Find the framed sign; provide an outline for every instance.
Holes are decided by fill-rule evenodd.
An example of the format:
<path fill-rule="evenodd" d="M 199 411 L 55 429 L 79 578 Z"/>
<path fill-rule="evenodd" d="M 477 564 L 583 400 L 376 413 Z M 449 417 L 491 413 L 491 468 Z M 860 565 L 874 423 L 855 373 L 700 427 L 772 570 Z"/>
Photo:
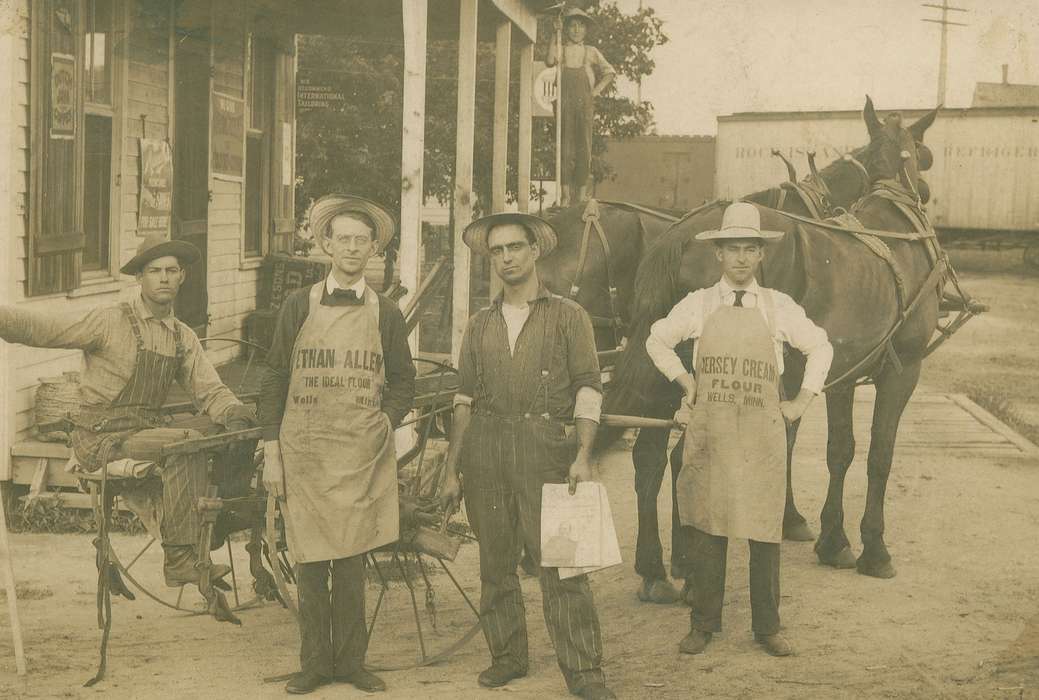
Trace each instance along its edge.
<path fill-rule="evenodd" d="M 54 53 L 51 58 L 50 113 L 50 139 L 73 139 L 75 134 L 76 111 L 75 106 L 75 83 L 76 73 L 74 56 L 64 54 Z"/>
<path fill-rule="evenodd" d="M 141 138 L 140 143 L 141 165 L 141 177 L 138 216 L 138 235 L 146 235 L 157 232 L 169 233 L 171 204 L 172 162 L 172 151 L 166 140 Z"/>
<path fill-rule="evenodd" d="M 244 165 L 245 114 L 244 100 L 214 92 L 212 96 L 211 147 L 212 176 L 241 181 Z"/>

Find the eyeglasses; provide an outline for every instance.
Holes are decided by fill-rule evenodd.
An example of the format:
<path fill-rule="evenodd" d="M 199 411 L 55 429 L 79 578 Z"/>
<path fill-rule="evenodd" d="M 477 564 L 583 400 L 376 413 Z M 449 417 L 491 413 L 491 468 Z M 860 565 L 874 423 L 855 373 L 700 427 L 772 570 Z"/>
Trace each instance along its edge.
<path fill-rule="evenodd" d="M 373 242 L 373 237 L 369 234 L 360 234 L 356 235 L 342 235 L 326 236 L 325 239 L 340 247 L 348 247 L 351 243 L 354 247 L 361 248 Z"/>
<path fill-rule="evenodd" d="M 491 257 L 499 257 L 503 256 L 506 250 L 510 253 L 515 254 L 520 252 L 530 245 L 528 241 L 519 241 L 501 245 L 494 246 L 489 249 Z"/>

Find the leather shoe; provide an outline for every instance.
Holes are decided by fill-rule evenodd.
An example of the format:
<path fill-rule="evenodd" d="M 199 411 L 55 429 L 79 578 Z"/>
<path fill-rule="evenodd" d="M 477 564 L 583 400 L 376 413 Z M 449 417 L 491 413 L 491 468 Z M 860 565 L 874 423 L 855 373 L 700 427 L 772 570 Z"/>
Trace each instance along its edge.
<path fill-rule="evenodd" d="M 679 647 L 680 652 L 686 654 L 694 655 L 703 653 L 712 638 L 712 633 L 695 629 L 692 629 L 686 637 L 681 640 Z"/>
<path fill-rule="evenodd" d="M 193 546 L 187 545 L 163 545 L 164 553 L 164 573 L 166 585 L 170 587 L 177 587 L 193 583 L 197 584 L 200 580 L 200 571 L 195 567 L 198 560 Z M 215 582 L 229 574 L 231 570 L 229 566 L 220 564 L 212 564 L 210 570 L 210 581 Z"/>
<path fill-rule="evenodd" d="M 770 635 L 755 635 L 755 639 L 770 655 L 780 657 L 793 655 L 793 650 L 790 643 L 779 633 Z"/>
<path fill-rule="evenodd" d="M 637 594 L 640 601 L 658 604 L 673 604 L 679 600 L 679 593 L 671 583 L 671 582 L 665 579 L 655 579 L 643 578 L 643 582 Z"/>
<path fill-rule="evenodd" d="M 318 688 L 331 682 L 331 679 L 314 673 L 304 671 L 296 674 L 289 680 L 285 687 L 286 692 L 290 694 L 307 694 L 312 692 Z"/>
<path fill-rule="evenodd" d="M 490 688 L 502 687 L 512 680 L 526 675 L 526 670 L 518 668 L 512 665 L 503 663 L 493 663 L 490 667 L 481 672 L 478 676 L 478 682 L 480 686 Z"/>
<path fill-rule="evenodd" d="M 338 682 L 343 682 L 351 684 L 360 690 L 367 692 L 381 692 L 387 689 L 385 682 L 379 677 L 363 668 L 361 668 L 350 674 L 341 676 L 337 675 L 334 679 Z"/>
<path fill-rule="evenodd" d="M 573 694 L 586 700 L 613 700 L 617 697 L 612 691 L 608 689 L 604 683 L 590 683 L 585 685 L 578 690 L 573 692 Z"/>

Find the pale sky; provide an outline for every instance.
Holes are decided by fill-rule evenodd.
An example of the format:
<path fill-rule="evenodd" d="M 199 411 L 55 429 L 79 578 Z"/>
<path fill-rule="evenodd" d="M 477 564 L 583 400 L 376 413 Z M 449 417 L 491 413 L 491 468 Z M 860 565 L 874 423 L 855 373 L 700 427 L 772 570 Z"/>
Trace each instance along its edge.
<path fill-rule="evenodd" d="M 920 20 L 940 17 L 940 11 L 911 0 L 642 0 L 659 14 L 671 42 L 655 50 L 656 71 L 642 83 L 642 97 L 654 104 L 658 134 L 715 134 L 717 116 L 736 112 L 835 109 L 860 109 L 868 92 L 879 110 L 935 107 L 941 25 Z M 976 82 L 1000 82 L 1002 63 L 1009 63 L 1009 83 L 1039 83 L 1039 4 L 1036 0 L 950 0 L 950 6 L 968 8 L 969 12 L 949 12 L 950 20 L 968 23 L 969 27 L 949 26 L 947 93 L 945 103 L 948 107 L 969 107 Z M 615 0 L 625 12 L 638 8 L 639 0 Z M 625 93 L 634 96 L 634 86 L 621 86 Z"/>

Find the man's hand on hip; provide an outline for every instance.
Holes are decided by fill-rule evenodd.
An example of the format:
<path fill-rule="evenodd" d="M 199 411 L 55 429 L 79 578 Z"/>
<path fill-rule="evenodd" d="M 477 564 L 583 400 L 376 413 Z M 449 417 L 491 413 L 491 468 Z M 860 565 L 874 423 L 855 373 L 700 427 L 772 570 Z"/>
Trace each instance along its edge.
<path fill-rule="evenodd" d="M 284 471 L 279 440 L 264 441 L 264 465 L 262 481 L 267 492 L 277 498 L 285 499 L 285 488 Z"/>

